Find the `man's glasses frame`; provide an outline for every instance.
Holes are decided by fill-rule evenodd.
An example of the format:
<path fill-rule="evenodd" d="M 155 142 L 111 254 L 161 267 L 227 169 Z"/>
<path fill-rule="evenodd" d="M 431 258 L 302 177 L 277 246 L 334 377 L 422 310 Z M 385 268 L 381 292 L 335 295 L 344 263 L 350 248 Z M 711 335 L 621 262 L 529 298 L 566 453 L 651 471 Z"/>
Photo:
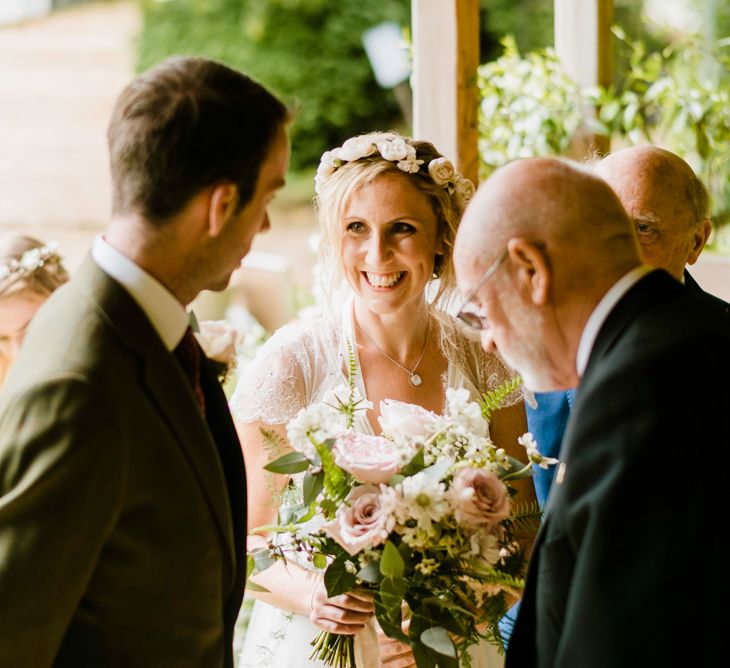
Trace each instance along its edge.
<path fill-rule="evenodd" d="M 466 309 L 487 281 L 498 269 L 506 259 L 509 253 L 506 247 L 498 258 L 488 267 L 478 281 L 466 296 L 458 312 L 456 317 L 471 328 L 480 331 L 486 328 L 485 318 L 471 311 Z"/>

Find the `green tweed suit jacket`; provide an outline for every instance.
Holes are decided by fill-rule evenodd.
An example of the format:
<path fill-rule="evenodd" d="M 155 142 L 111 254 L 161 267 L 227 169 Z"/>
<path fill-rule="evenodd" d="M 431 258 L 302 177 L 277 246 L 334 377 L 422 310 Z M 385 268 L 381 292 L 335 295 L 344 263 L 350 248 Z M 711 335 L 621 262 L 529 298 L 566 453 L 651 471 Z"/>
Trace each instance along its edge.
<path fill-rule="evenodd" d="M 69 283 L 57 291 L 35 317 L 20 355 L 0 396 L 0 668 L 67 666 L 75 668 L 232 666 L 232 631 L 242 598 L 245 575 L 245 478 L 241 452 L 224 396 L 207 359 L 202 370 L 207 416 L 201 415 L 187 380 L 173 355 L 166 349 L 144 313 L 127 292 L 88 258 Z"/>

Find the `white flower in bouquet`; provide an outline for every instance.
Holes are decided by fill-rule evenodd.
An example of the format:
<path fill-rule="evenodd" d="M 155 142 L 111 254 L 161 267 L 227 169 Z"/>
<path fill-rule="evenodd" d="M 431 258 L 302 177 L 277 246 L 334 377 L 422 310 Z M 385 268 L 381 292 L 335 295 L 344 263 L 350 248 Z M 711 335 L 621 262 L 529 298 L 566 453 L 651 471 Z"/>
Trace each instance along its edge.
<path fill-rule="evenodd" d="M 476 402 L 470 401 L 470 396 L 468 390 L 461 388 L 460 389 L 448 388 L 446 394 L 447 411 L 454 423 L 465 431 L 478 436 L 486 437 L 488 434 L 488 424 L 482 414 L 480 405 Z"/>
<path fill-rule="evenodd" d="M 385 435 L 397 441 L 408 443 L 418 440 L 425 440 L 429 438 L 443 427 L 444 421 L 442 417 L 419 406 L 391 399 L 383 399 L 380 404 L 380 414 L 378 421 Z"/>
<path fill-rule="evenodd" d="M 492 566 L 498 563 L 503 555 L 499 538 L 495 533 L 488 529 L 483 528 L 473 532 L 470 537 L 470 542 L 471 554 L 487 564 Z"/>
<path fill-rule="evenodd" d="M 383 544 L 387 539 L 395 524 L 394 509 L 397 503 L 396 495 L 393 489 L 384 485 L 367 484 L 352 488 L 343 505 L 338 509 L 334 520 L 323 525 L 322 530 L 337 541 L 350 555 L 355 555 L 363 549 Z"/>
<path fill-rule="evenodd" d="M 377 484 L 384 483 L 401 469 L 396 457 L 396 449 L 394 443 L 386 438 L 350 431 L 336 439 L 333 449 L 335 464 L 351 474 L 358 482 Z"/>
<path fill-rule="evenodd" d="M 334 408 L 323 403 L 316 403 L 302 409 L 287 425 L 287 437 L 292 447 L 309 458 L 316 457 L 316 451 L 312 443 L 311 438 L 321 443 L 334 438 L 343 433 L 346 428 L 346 419 L 344 415 Z"/>
<path fill-rule="evenodd" d="M 445 485 L 425 473 L 421 472 L 406 478 L 395 487 L 401 498 L 401 503 L 396 506 L 395 511 L 399 523 L 403 524 L 410 519 L 415 519 L 419 528 L 430 532 L 433 523 L 441 521 L 450 509 L 449 503 L 446 493 Z"/>
<path fill-rule="evenodd" d="M 527 432 L 517 439 L 519 444 L 523 445 L 525 447 L 528 458 L 530 462 L 537 465 L 541 468 L 546 469 L 550 466 L 558 463 L 557 458 L 546 457 L 540 454 L 537 443 L 530 432 Z"/>

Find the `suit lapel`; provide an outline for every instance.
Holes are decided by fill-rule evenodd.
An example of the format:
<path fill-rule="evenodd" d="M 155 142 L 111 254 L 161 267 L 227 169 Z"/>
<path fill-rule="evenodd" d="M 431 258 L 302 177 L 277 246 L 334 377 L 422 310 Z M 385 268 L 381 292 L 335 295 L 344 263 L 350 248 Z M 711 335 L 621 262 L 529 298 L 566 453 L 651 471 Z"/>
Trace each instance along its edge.
<path fill-rule="evenodd" d="M 153 402 L 173 433 L 204 491 L 219 528 L 232 565 L 236 563 L 230 502 L 225 477 L 212 435 L 200 411 L 188 381 L 171 352 L 167 350 L 144 313 L 124 288 L 102 271 L 91 259 L 87 258 L 73 278 L 78 290 L 92 300 L 116 333 L 122 344 L 140 357 L 143 365 L 143 379 Z"/>
<path fill-rule="evenodd" d="M 236 558 L 233 534 L 233 523 L 225 476 L 212 435 L 200 411 L 188 381 L 172 355 L 160 344 L 162 351 L 146 355 L 144 361 L 144 378 L 152 399 L 174 433 L 204 490 L 220 529 L 231 560 L 235 563 Z"/>

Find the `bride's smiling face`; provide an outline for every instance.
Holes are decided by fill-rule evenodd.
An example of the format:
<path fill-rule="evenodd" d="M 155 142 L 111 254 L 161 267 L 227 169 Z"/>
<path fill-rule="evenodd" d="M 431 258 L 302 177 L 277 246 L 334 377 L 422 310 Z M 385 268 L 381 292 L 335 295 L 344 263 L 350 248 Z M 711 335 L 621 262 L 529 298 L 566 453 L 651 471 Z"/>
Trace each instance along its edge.
<path fill-rule="evenodd" d="M 371 311 L 385 315 L 423 300 L 425 288 L 433 273 L 435 258 L 442 246 L 438 231 L 438 220 L 428 197 L 415 186 L 408 175 L 386 172 L 353 193 L 343 211 L 341 234 L 340 259 L 343 273 L 356 295 Z"/>

